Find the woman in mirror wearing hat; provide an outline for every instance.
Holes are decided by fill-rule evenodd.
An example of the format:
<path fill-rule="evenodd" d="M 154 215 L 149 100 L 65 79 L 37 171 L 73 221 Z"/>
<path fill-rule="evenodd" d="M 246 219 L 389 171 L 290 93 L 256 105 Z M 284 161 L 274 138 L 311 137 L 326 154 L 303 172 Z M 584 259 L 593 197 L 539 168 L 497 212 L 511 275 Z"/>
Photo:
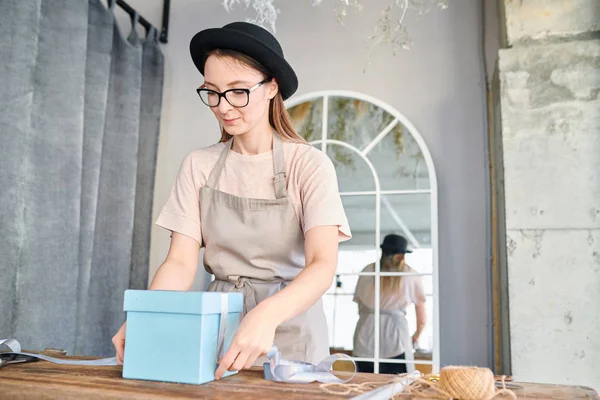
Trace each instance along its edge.
<path fill-rule="evenodd" d="M 183 161 L 169 197 L 158 218 L 157 224 L 173 233 L 169 253 L 150 284 L 150 289 L 189 290 L 196 274 L 200 247 L 204 247 L 204 268 L 215 277 L 207 290 L 219 292 L 241 292 L 244 296 L 243 319 L 230 347 L 219 363 L 215 378 L 220 379 L 226 370 L 238 370 L 261 364 L 273 344 L 277 345 L 283 358 L 315 363 L 329 354 L 328 331 L 321 297 L 331 285 L 337 264 L 338 242 L 349 239 L 351 234 L 339 194 L 334 166 L 327 156 L 307 143 L 293 128 L 284 103 L 298 88 L 296 73 L 284 58 L 280 43 L 267 31 L 250 23 L 235 22 L 221 28 L 201 30 L 190 41 L 191 58 L 205 80 L 197 90 L 200 105 L 210 107 L 221 128 L 221 140 L 215 145 L 192 151 Z M 125 334 L 125 326 L 113 337 L 118 359 L 122 363 Z"/>
<path fill-rule="evenodd" d="M 425 295 L 421 276 L 389 276 L 380 278 L 380 315 L 379 358 L 413 360 L 413 347 L 418 341 L 426 322 Z M 367 358 L 374 358 L 374 310 L 375 306 L 374 277 L 370 276 L 360 276 L 355 291 L 354 300 L 359 306 L 359 318 L 354 335 L 353 356 Z M 380 272 L 417 272 L 405 263 L 405 253 L 412 253 L 407 247 L 407 241 L 404 237 L 392 234 L 385 237 L 381 247 L 382 253 L 380 263 Z M 386 374 L 398 374 L 414 371 L 413 363 L 380 363 L 380 372 Z M 415 303 L 417 331 L 411 337 L 406 316 L 406 308 Z M 357 362 L 359 372 L 373 372 L 374 367 L 372 362 Z M 375 264 L 371 264 L 364 268 L 362 272 L 375 272 Z"/>

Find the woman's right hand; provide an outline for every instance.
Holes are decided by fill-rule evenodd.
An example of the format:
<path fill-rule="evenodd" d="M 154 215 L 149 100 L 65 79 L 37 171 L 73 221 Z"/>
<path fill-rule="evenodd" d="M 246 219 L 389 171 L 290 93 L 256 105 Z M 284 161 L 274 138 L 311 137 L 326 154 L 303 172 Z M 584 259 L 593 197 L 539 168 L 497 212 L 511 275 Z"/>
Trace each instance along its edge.
<path fill-rule="evenodd" d="M 112 341 L 115 347 L 116 351 L 116 356 L 118 365 L 123 365 L 124 351 L 125 341 L 126 321 L 121 327 L 117 333 L 113 336 Z"/>
<path fill-rule="evenodd" d="M 166 259 L 157 271 L 148 290 L 189 290 L 194 280 L 198 266 L 199 250 L 200 246 L 199 242 L 186 235 L 177 232 L 173 232 L 169 252 Z M 119 365 L 123 365 L 125 341 L 126 321 L 113 337 L 112 341 L 115 348 L 117 361 Z"/>

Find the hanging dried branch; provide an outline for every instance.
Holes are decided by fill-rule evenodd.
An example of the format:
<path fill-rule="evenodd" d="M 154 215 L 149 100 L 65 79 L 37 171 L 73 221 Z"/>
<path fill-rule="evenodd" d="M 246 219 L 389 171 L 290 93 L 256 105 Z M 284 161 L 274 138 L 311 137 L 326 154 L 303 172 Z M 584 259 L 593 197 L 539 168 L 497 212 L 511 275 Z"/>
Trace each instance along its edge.
<path fill-rule="evenodd" d="M 412 40 L 404 23 L 405 18 L 409 9 L 421 16 L 429 12 L 432 8 L 437 7 L 444 9 L 448 8 L 447 0 L 393 0 L 389 6 L 382 11 L 375 28 L 374 34 L 368 38 L 371 42 L 369 49 L 369 55 L 363 72 L 365 72 L 366 68 L 371 62 L 375 48 L 381 44 L 385 44 L 389 45 L 394 56 L 401 50 L 408 50 L 412 44 Z"/>
<path fill-rule="evenodd" d="M 448 0 L 391 0 L 389 6 L 382 10 L 379 18 L 375 25 L 374 32 L 369 38 L 369 54 L 365 68 L 370 64 L 375 48 L 382 44 L 390 45 L 393 56 L 400 50 L 409 49 L 412 44 L 410 36 L 404 22 L 409 10 L 415 13 L 420 17 L 435 8 L 446 9 L 448 5 Z M 247 18 L 248 22 L 255 23 L 275 33 L 275 23 L 280 10 L 275 8 L 274 0 L 223 0 L 223 6 L 228 12 L 237 4 L 244 4 L 248 9 L 251 5 L 256 13 L 255 18 Z M 336 11 L 338 22 L 343 24 L 349 11 L 361 12 L 364 7 L 361 0 L 330 0 L 336 2 Z M 313 6 L 320 6 L 325 0 L 311 0 Z"/>
<path fill-rule="evenodd" d="M 244 3 L 247 10 L 251 5 L 256 13 L 255 17 L 246 19 L 247 22 L 253 23 L 268 29 L 270 28 L 272 32 L 276 32 L 275 23 L 280 10 L 276 8 L 273 3 L 274 0 L 223 0 L 223 6 L 228 13 L 237 4 Z"/>

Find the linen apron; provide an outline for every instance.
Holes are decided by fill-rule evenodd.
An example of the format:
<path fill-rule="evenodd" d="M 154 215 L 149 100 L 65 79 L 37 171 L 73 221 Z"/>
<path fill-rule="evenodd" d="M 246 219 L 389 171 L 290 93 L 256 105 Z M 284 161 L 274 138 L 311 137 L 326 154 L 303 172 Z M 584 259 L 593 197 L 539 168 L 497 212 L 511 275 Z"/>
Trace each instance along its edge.
<path fill-rule="evenodd" d="M 259 303 L 287 286 L 305 266 L 304 245 L 304 235 L 286 191 L 286 175 L 282 140 L 278 134 L 273 133 L 273 154 L 275 199 L 259 199 L 238 197 L 218 190 L 218 183 L 233 141 L 227 143 L 209 176 L 206 185 L 201 189 L 200 200 L 205 269 L 216 277 L 207 290 L 218 292 L 241 292 L 244 296 L 244 309 L 242 317 Z M 329 354 L 327 321 L 320 298 L 315 304 L 303 313 L 282 324 L 276 329 L 274 341 L 284 359 L 316 363 Z M 266 359 L 261 356 L 254 365 L 261 365 Z"/>
<path fill-rule="evenodd" d="M 415 371 L 414 360 L 412 341 L 406 316 L 406 310 L 402 309 L 380 309 L 380 325 L 379 358 L 390 358 L 398 356 L 404 353 L 408 373 Z M 354 352 L 360 357 L 374 357 L 374 334 L 375 314 L 373 310 L 361 304 L 359 306 L 359 320 L 355 331 L 354 344 Z"/>

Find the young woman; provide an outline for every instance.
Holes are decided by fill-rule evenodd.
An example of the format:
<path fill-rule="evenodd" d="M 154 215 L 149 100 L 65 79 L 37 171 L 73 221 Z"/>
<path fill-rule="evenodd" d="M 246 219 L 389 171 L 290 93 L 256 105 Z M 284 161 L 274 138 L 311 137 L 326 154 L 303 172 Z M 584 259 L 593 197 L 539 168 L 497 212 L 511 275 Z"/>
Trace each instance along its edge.
<path fill-rule="evenodd" d="M 328 333 L 321 297 L 331 285 L 337 264 L 338 241 L 350 239 L 351 234 L 339 194 L 335 169 L 326 155 L 306 143 L 293 128 L 283 102 L 295 92 L 298 84 L 296 74 L 284 58 L 280 45 L 269 32 L 253 24 L 238 22 L 220 28 L 203 30 L 194 36 L 190 45 L 192 59 L 204 78 L 204 83 L 197 91 L 203 104 L 211 109 L 222 128 L 220 143 L 193 151 L 184 159 L 168 200 L 159 216 L 157 224 L 172 232 L 170 251 L 151 282 L 150 289 L 189 290 L 196 274 L 200 247 L 204 247 L 204 266 L 215 278 L 207 290 L 221 292 L 243 292 L 245 305 L 243 318 L 229 350 L 220 361 L 216 374 L 217 380 L 228 370 L 240 370 L 265 361 L 261 359 L 275 342 L 284 358 L 314 362 L 329 354 Z M 123 359 L 125 328 L 125 324 L 113 338 L 119 362 Z"/>
<path fill-rule="evenodd" d="M 412 360 L 413 344 L 417 342 L 426 323 L 425 295 L 422 281 L 420 276 L 395 276 L 391 277 L 380 277 L 380 325 L 379 358 Z M 354 356 L 359 357 L 370 358 L 374 357 L 374 302 L 375 298 L 374 287 L 374 278 L 370 276 L 361 276 L 357 283 L 354 300 L 359 305 L 359 320 L 356 327 L 354 337 Z M 381 245 L 382 253 L 379 269 L 383 272 L 416 272 L 405 263 L 405 254 L 411 252 L 407 247 L 407 241 L 404 237 L 397 235 L 387 235 Z M 394 363 L 380 363 L 380 373 L 389 374 L 397 374 L 409 372 L 406 364 Z M 416 332 L 410 336 L 406 314 L 406 308 L 415 303 L 417 326 Z M 362 372 L 373 372 L 373 362 L 357 362 L 358 370 Z M 375 272 L 374 263 L 364 268 L 363 272 Z"/>

